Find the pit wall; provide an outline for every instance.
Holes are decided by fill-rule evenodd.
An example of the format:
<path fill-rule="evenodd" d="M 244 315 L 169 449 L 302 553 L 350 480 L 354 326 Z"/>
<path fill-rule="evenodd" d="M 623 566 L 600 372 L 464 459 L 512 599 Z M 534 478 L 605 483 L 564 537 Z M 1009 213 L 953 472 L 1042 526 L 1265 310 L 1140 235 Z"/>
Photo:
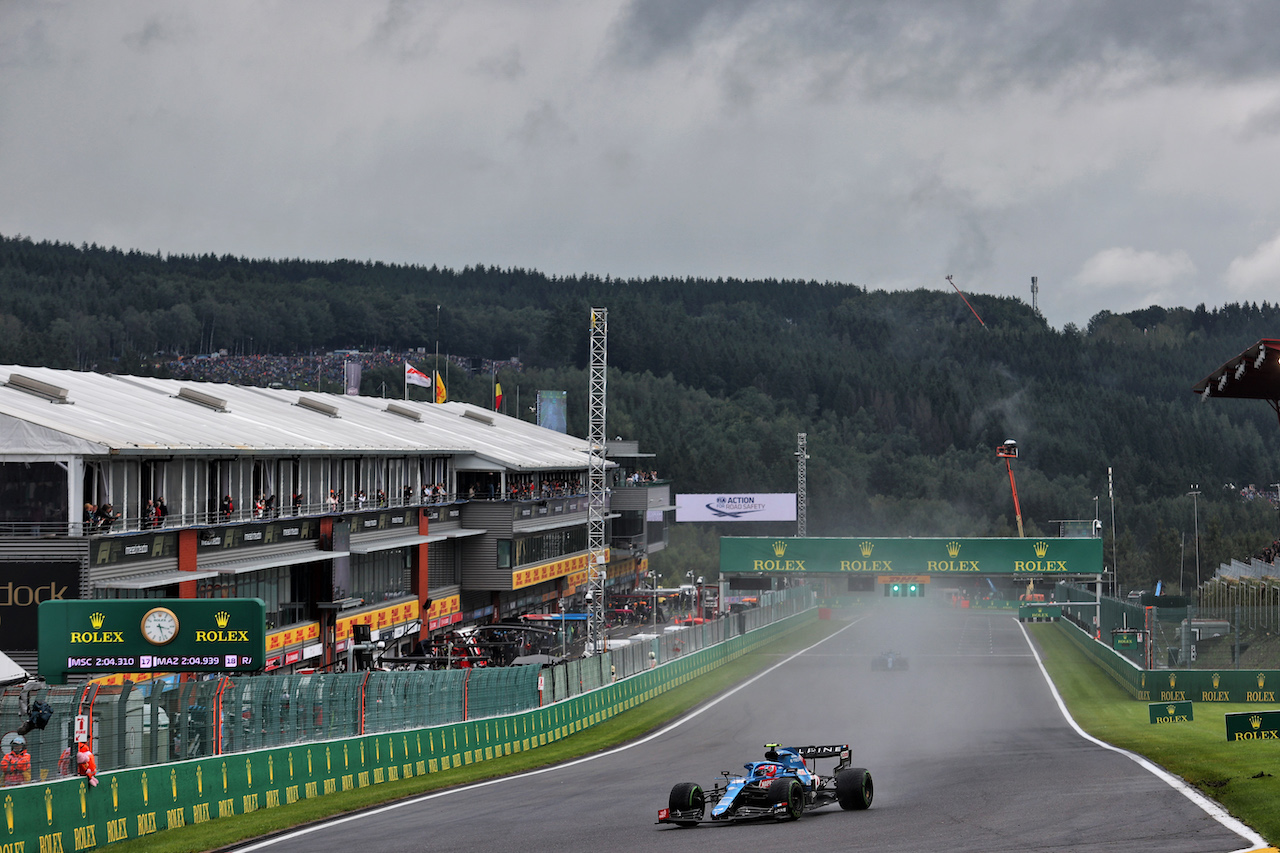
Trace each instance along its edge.
<path fill-rule="evenodd" d="M 572 698 L 540 708 L 502 716 L 418 729 L 254 751 L 99 774 L 99 786 L 91 787 L 80 777 L 5 788 L 0 794 L 4 823 L 0 831 L 0 853 L 71 853 L 220 818 L 240 815 L 316 797 L 447 770 L 537 748 L 593 726 L 761 647 L 785 633 L 816 620 L 818 610 L 812 609 Z"/>
<path fill-rule="evenodd" d="M 1185 701 L 1206 702 L 1262 703 L 1274 704 L 1280 687 L 1280 670 L 1143 670 L 1068 620 L 1057 621 L 1059 628 L 1069 640 L 1123 688 L 1135 700 L 1145 702 Z"/>

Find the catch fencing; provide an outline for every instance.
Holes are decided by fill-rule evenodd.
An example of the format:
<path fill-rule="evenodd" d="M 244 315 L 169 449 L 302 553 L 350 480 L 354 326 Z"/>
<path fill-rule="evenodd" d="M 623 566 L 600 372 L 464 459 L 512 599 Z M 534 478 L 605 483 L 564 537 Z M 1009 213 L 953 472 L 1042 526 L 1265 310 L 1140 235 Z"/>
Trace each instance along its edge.
<path fill-rule="evenodd" d="M 1148 669 L 1206 670 L 1247 669 L 1265 670 L 1280 669 L 1280 595 L 1265 583 L 1232 580 L 1228 583 L 1216 581 L 1208 583 L 1199 591 L 1199 605 L 1185 598 L 1146 596 L 1133 600 L 1120 600 L 1103 595 L 1099 600 L 1091 588 L 1060 582 L 1055 590 L 1055 603 L 1062 604 L 1062 615 L 1136 665 Z"/>
<path fill-rule="evenodd" d="M 78 713 L 90 717 L 93 748 L 100 771 L 137 767 L 497 717 L 538 708 L 572 698 L 691 655 L 813 608 L 814 594 L 804 587 L 763 594 L 761 606 L 702 624 L 638 635 L 605 653 L 541 668 L 534 666 L 415 671 L 381 671 L 329 674 L 262 675 L 186 682 L 157 681 L 139 684 L 50 686 L 30 694 L 29 702 L 46 701 L 55 711 L 46 729 L 27 733 L 34 781 L 50 780 L 75 769 L 65 762 L 74 738 L 74 720 Z M 12 686 L 0 698 L 0 726 L 15 731 L 23 720 L 18 688 Z"/>

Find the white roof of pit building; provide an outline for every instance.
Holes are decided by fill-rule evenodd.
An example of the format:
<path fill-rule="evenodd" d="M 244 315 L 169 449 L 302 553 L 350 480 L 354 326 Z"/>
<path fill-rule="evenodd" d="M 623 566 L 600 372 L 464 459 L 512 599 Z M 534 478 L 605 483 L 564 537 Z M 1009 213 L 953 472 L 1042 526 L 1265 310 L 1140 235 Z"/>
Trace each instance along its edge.
<path fill-rule="evenodd" d="M 589 466 L 589 449 L 587 441 L 465 403 L 438 404 L 211 383 L 91 373 L 38 367 L 0 366 L 0 454 L 6 457 L 37 455 L 156 455 L 261 454 L 265 455 L 428 454 L 476 456 L 463 468 L 533 470 L 583 469 Z M 15 386 L 23 376 L 67 391 L 65 404 Z M 184 388 L 225 402 L 224 412 L 178 396 Z M 300 399 L 316 401 L 335 410 L 336 417 L 298 405 Z M 393 411 L 417 413 L 420 420 Z"/>

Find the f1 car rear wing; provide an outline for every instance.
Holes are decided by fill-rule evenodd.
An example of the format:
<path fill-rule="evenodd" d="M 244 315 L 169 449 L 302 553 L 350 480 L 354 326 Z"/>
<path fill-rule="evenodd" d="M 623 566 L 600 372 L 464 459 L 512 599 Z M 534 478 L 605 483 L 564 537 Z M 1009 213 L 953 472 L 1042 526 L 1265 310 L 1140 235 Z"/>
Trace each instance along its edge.
<path fill-rule="evenodd" d="M 809 759 L 837 757 L 846 759 L 850 757 L 850 748 L 848 744 L 834 745 L 782 746 L 775 744 L 766 744 L 765 749 L 770 751 L 783 750 L 792 752 L 807 760 Z"/>

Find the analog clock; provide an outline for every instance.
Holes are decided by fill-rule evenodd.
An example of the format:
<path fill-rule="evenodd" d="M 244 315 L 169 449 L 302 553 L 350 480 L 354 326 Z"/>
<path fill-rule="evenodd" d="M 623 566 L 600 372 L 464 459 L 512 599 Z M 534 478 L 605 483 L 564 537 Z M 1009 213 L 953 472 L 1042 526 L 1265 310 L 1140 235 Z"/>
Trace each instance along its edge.
<path fill-rule="evenodd" d="M 165 645 L 176 637 L 179 626 L 178 619 L 172 610 L 164 607 L 157 607 L 148 611 L 144 616 L 141 623 L 141 630 L 146 640 L 155 645 Z"/>

